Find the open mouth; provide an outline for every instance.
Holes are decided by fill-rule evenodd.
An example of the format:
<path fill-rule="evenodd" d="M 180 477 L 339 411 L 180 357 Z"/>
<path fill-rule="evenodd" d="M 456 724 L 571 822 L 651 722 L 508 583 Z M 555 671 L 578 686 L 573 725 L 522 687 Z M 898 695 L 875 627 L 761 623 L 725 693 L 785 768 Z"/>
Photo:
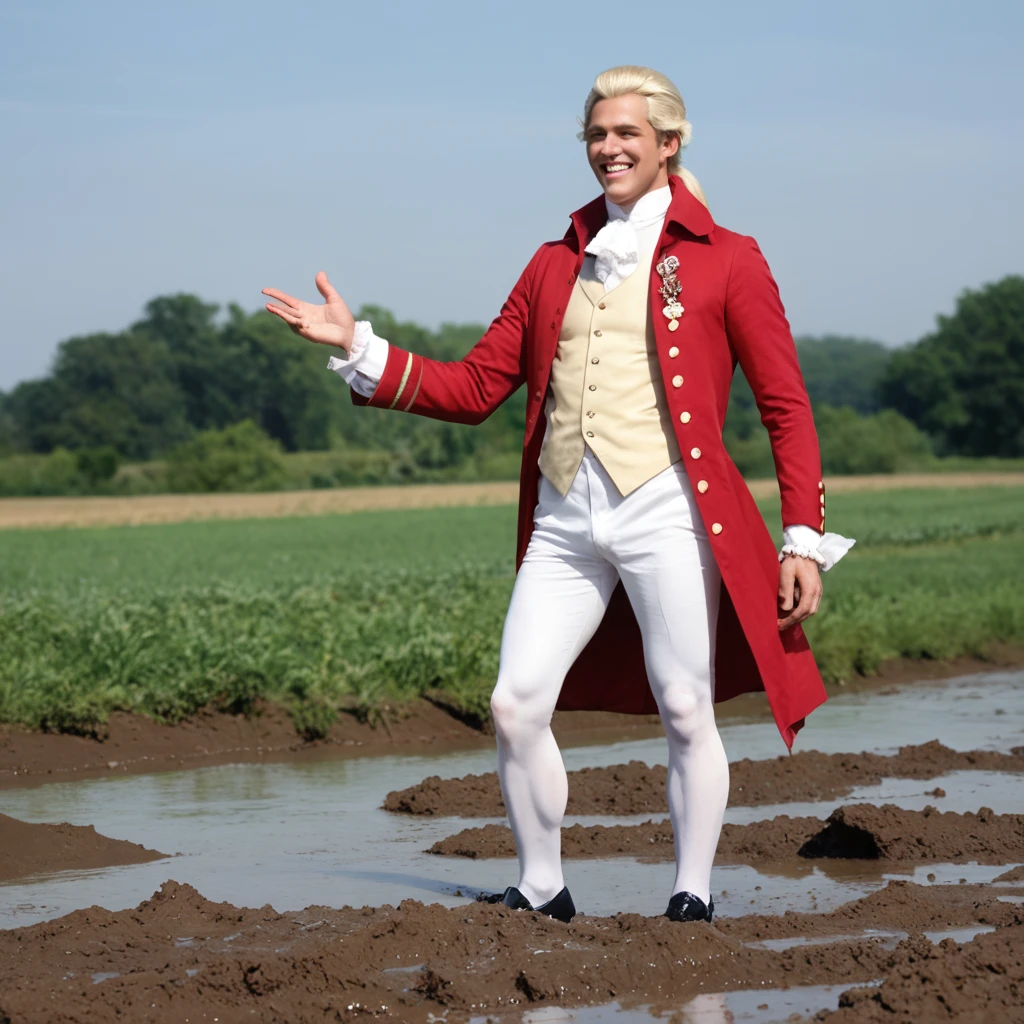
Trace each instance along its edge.
<path fill-rule="evenodd" d="M 602 165 L 605 176 L 609 179 L 615 179 L 620 177 L 632 169 L 633 164 L 626 162 L 615 162 Z"/>

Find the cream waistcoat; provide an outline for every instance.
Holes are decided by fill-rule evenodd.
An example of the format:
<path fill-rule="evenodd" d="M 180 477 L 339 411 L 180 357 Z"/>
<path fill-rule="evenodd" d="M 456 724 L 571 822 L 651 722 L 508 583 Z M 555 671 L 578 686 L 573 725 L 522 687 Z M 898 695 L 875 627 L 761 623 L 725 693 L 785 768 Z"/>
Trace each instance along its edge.
<path fill-rule="evenodd" d="M 651 259 L 649 255 L 625 280 L 607 293 L 593 273 L 593 260 L 588 258 L 573 290 L 560 333 L 546 402 L 547 428 L 539 462 L 543 475 L 565 496 L 589 446 L 624 497 L 681 458 L 668 411 L 649 312 L 648 293 Z"/>

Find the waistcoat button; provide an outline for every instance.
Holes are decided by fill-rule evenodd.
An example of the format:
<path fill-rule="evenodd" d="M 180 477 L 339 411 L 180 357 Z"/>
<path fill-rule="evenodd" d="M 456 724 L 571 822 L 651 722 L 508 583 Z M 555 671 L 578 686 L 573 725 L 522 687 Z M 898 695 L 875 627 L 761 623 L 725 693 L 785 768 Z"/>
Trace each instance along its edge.
<path fill-rule="evenodd" d="M 599 309 L 603 310 L 607 307 L 605 302 L 601 302 L 597 305 Z"/>
<path fill-rule="evenodd" d="M 677 388 L 682 386 L 684 382 L 684 378 L 680 375 L 673 376 L 672 382 L 673 386 Z"/>
<path fill-rule="evenodd" d="M 594 336 L 597 337 L 601 337 L 602 333 L 600 329 L 596 329 L 594 332 Z"/>
<path fill-rule="evenodd" d="M 591 431 L 587 431 L 585 436 L 592 438 L 594 437 L 594 433 Z"/>
<path fill-rule="evenodd" d="M 701 458 L 701 449 L 695 447 L 690 450 L 690 454 L 692 458 L 697 459 Z"/>
<path fill-rule="evenodd" d="M 669 349 L 668 354 L 670 358 L 674 358 L 678 356 L 680 351 L 678 347 L 673 346 Z"/>
<path fill-rule="evenodd" d="M 600 361 L 599 357 L 593 357 L 591 360 L 592 364 L 598 364 Z"/>
<path fill-rule="evenodd" d="M 596 391 L 596 385 L 591 384 L 590 386 L 589 384 L 589 390 L 592 391 Z"/>

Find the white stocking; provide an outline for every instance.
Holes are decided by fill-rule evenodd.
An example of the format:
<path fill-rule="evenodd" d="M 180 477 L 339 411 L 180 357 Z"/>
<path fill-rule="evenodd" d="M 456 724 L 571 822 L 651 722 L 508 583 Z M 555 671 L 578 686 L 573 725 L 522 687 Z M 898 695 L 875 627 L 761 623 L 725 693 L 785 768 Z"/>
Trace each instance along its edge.
<path fill-rule="evenodd" d="M 549 722 L 566 672 L 598 627 L 617 581 L 614 569 L 606 563 L 540 555 L 531 550 L 519 571 L 503 633 L 498 681 L 490 702 L 498 740 L 498 774 L 519 860 L 520 875 L 517 887 L 534 907 L 548 901 L 562 889 L 560 829 L 567 801 L 567 775 Z"/>

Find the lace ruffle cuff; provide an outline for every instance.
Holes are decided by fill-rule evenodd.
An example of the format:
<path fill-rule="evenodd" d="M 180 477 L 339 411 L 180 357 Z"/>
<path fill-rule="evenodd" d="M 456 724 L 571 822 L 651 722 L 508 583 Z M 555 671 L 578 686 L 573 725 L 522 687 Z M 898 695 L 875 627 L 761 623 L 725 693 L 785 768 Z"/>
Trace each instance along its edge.
<path fill-rule="evenodd" d="M 856 542 L 853 540 L 834 533 L 824 533 L 815 547 L 805 544 L 788 543 L 784 544 L 779 554 L 779 562 L 783 561 L 787 556 L 796 556 L 810 558 L 818 564 L 822 571 L 827 571 L 837 563 Z"/>

